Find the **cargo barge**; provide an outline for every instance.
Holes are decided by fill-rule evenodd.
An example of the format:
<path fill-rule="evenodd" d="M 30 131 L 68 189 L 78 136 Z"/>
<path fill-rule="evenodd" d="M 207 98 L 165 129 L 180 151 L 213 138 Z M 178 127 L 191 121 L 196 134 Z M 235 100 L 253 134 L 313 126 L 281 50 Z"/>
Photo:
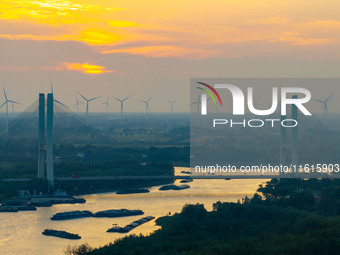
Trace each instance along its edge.
<path fill-rule="evenodd" d="M 154 219 L 156 217 L 151 216 L 147 216 L 147 217 L 142 218 L 129 224 L 124 227 L 115 226 L 107 230 L 107 232 L 123 233 L 127 233 L 139 226 L 150 221 Z"/>
<path fill-rule="evenodd" d="M 79 218 L 92 217 L 93 215 L 93 213 L 89 211 L 85 210 L 86 211 L 79 211 L 80 210 L 76 211 L 64 212 L 58 213 L 54 215 L 49 219 L 54 220 L 66 220 Z"/>
<path fill-rule="evenodd" d="M 77 234 L 73 234 L 65 231 L 61 231 L 50 229 L 46 229 L 41 233 L 44 235 L 49 236 L 53 236 L 55 237 L 68 239 L 75 240 L 81 239 L 81 237 Z"/>

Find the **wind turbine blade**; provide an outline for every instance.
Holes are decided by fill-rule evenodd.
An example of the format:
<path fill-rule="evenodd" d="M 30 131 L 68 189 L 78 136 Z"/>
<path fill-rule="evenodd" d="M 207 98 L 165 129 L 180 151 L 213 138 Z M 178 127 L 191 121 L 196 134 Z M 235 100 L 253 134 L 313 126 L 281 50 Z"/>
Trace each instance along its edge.
<path fill-rule="evenodd" d="M 333 98 L 334 97 L 334 93 L 332 92 L 325 100 L 325 102 L 327 102 Z"/>
<path fill-rule="evenodd" d="M 147 104 L 147 102 L 142 100 L 137 100 L 146 104 Z"/>
<path fill-rule="evenodd" d="M 325 108 L 327 115 L 328 113 L 328 107 L 326 102 L 324 104 L 324 108 Z"/>
<path fill-rule="evenodd" d="M 116 97 L 112 96 L 112 97 L 121 102 L 122 102 L 122 100 Z"/>
<path fill-rule="evenodd" d="M 92 101 L 101 97 L 102 96 L 100 96 L 93 98 L 88 100 L 88 101 Z"/>
<path fill-rule="evenodd" d="M 89 101 L 79 92 L 78 93 L 85 101 Z"/>
<path fill-rule="evenodd" d="M 198 104 L 200 102 L 195 102 L 188 104 L 188 106 L 191 105 Z"/>
<path fill-rule="evenodd" d="M 148 103 L 153 97 L 154 96 L 150 97 L 147 101 Z"/>
<path fill-rule="evenodd" d="M 7 99 L 0 107 L 0 109 L 7 103 Z"/>
<path fill-rule="evenodd" d="M 324 101 L 318 99 L 314 99 L 314 101 L 322 103 L 324 103 Z"/>
<path fill-rule="evenodd" d="M 7 96 L 4 88 L 3 86 L 3 90 L 6 101 L 7 101 Z"/>
<path fill-rule="evenodd" d="M 122 101 L 124 101 L 131 97 L 131 95 L 129 95 L 129 96 L 123 99 Z"/>
<path fill-rule="evenodd" d="M 11 100 L 6 100 L 9 102 L 15 104 L 20 104 L 21 106 L 21 103 Z"/>

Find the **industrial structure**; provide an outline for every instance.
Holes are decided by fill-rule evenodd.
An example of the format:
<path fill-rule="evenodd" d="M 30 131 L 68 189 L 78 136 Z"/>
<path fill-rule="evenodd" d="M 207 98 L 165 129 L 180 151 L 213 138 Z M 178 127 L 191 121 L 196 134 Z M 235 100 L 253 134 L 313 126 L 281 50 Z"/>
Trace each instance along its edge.
<path fill-rule="evenodd" d="M 38 178 L 45 178 L 45 159 L 47 163 L 47 174 L 46 174 L 50 189 L 54 189 L 54 179 L 53 144 L 53 123 L 54 105 L 53 93 L 49 93 L 47 96 L 47 102 L 46 119 L 45 116 L 45 94 L 39 94 L 39 143 L 38 166 Z"/>
<path fill-rule="evenodd" d="M 289 164 L 288 158 L 287 160 L 288 155 L 288 151 L 289 147 L 287 139 L 287 128 L 281 125 L 280 130 L 280 165 L 285 166 Z M 294 166 L 294 165 L 298 166 L 298 129 L 297 125 L 291 128 L 291 145 L 290 147 L 291 151 L 291 155 L 290 160 L 292 165 Z M 298 119 L 298 110 L 296 104 L 292 105 L 291 114 L 291 119 L 297 121 Z M 281 115 L 281 119 L 280 120 L 282 121 L 286 119 L 286 115 Z M 297 95 L 293 95 L 291 99 L 298 99 Z M 282 176 L 285 174 L 282 172 L 280 172 L 280 176 Z"/>

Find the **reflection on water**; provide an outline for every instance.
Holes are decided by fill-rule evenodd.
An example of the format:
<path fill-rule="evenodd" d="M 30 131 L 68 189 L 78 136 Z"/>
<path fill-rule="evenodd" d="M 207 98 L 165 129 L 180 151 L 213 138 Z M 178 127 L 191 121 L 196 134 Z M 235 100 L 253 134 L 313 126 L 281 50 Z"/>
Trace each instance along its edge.
<path fill-rule="evenodd" d="M 58 212 L 76 210 L 89 210 L 94 212 L 109 209 L 140 209 L 144 211 L 146 216 L 155 216 L 156 218 L 170 213 L 180 212 L 184 204 L 189 203 L 203 203 L 208 210 L 212 210 L 212 204 L 217 201 L 224 201 L 235 202 L 246 195 L 253 195 L 259 184 L 267 180 L 195 180 L 189 183 L 190 189 L 175 191 L 159 191 L 157 187 L 153 187 L 150 193 L 119 195 L 112 193 L 97 194 L 82 196 L 88 201 L 84 204 L 68 205 L 55 205 L 51 207 L 44 208 L 40 208 L 36 211 L 32 211 L 13 213 L 0 213 L 0 253 L 9 255 L 14 254 L 20 254 L 35 255 L 40 254 L 61 255 L 65 249 L 69 244 L 73 245 L 85 243 L 89 243 L 92 246 L 99 246 L 112 242 L 117 238 L 124 236 L 126 234 L 112 233 L 106 233 L 106 230 L 116 223 L 120 226 L 124 226 L 144 216 L 138 216 L 118 218 L 87 218 L 63 221 L 51 221 L 49 217 Z M 62 230 L 78 234 L 83 238 L 80 240 L 72 240 L 62 239 L 48 236 L 44 236 L 40 233 L 47 228 Z M 153 220 L 131 231 L 129 234 L 147 234 L 157 229 Z M 184 170 L 182 168 L 175 171 Z M 176 185 L 180 182 L 176 180 Z"/>

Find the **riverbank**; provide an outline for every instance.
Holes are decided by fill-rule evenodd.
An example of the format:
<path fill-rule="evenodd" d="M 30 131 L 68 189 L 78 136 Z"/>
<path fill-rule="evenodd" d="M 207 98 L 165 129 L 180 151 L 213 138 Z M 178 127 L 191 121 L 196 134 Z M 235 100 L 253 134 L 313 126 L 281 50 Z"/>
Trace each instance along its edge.
<path fill-rule="evenodd" d="M 179 254 L 211 255 L 226 254 L 237 254 L 241 255 L 256 254 L 293 254 L 297 255 L 302 254 L 316 255 L 323 254 L 337 254 L 340 249 L 340 223 L 337 218 L 321 216 L 295 209 L 286 209 L 276 206 L 269 206 L 259 203 L 256 198 L 244 204 L 230 203 L 215 203 L 213 212 L 207 212 L 202 204 L 187 205 L 183 208 L 182 212 L 171 217 L 162 217 L 157 220 L 157 224 L 162 228 L 149 236 L 130 236 L 111 244 L 88 253 L 88 255 L 105 255 L 118 254 L 122 255 L 141 254 L 155 255 L 160 254 L 168 255 Z"/>
<path fill-rule="evenodd" d="M 236 202 L 247 195 L 252 195 L 264 180 L 194 180 L 190 185 L 190 189 L 175 191 L 171 190 L 167 191 L 159 191 L 160 186 L 155 186 L 150 188 L 150 193 L 146 193 L 118 195 L 113 192 L 85 195 L 80 196 L 87 200 L 85 204 L 61 204 L 50 207 L 39 208 L 35 211 L 20 212 L 13 214 L 7 213 L 1 214 L 0 225 L 1 230 L 0 235 L 0 248 L 2 252 L 7 255 L 14 255 L 19 254 L 24 250 L 27 255 L 45 254 L 54 255 L 61 255 L 70 244 L 72 246 L 87 243 L 93 247 L 103 246 L 118 239 L 130 234 L 140 235 L 139 234 L 147 235 L 153 232 L 159 228 L 153 220 L 142 225 L 127 234 L 121 233 L 107 233 L 106 231 L 115 224 L 119 226 L 125 226 L 141 218 L 137 216 L 118 218 L 84 218 L 67 221 L 51 221 L 50 217 L 57 213 L 78 210 L 82 211 L 87 210 L 95 212 L 110 209 L 118 209 L 122 208 L 143 210 L 147 216 L 150 215 L 158 218 L 170 214 L 179 213 L 184 205 L 188 203 L 202 203 L 206 205 L 207 210 L 212 210 L 212 204 L 217 201 L 223 201 Z M 41 233 L 46 229 L 56 229 L 78 234 L 83 238 L 80 240 L 70 240 L 44 236 Z M 179 180 L 174 183 L 179 186 Z M 40 243 L 44 243 L 43 247 Z"/>
<path fill-rule="evenodd" d="M 217 202 L 213 204 L 213 210 L 209 213 L 203 204 L 198 204 L 185 205 L 180 213 L 174 215 L 159 218 L 156 222 L 160 229 L 148 236 L 129 236 L 110 244 L 87 253 L 93 255 L 119 254 L 123 255 L 138 254 L 162 254 L 166 255 L 179 254 L 192 254 L 205 255 L 232 254 L 247 255 L 251 250 L 251 254 L 293 254 L 298 255 L 309 254 L 313 255 L 326 254 L 337 254 L 340 249 L 340 222 L 338 217 L 340 213 L 340 180 L 302 180 L 298 179 L 282 180 L 273 179 L 265 185 L 261 185 L 258 191 L 262 191 L 262 196 L 256 193 L 250 200 L 247 196 L 242 203 Z"/>
<path fill-rule="evenodd" d="M 75 180 L 68 182 L 64 182 L 56 183 L 56 187 L 67 192 L 70 196 L 77 196 L 103 193 L 112 192 L 118 191 L 124 189 L 143 189 L 148 188 L 154 186 L 164 185 L 173 183 L 172 180 L 130 180 L 112 180 L 102 181 L 104 180 L 96 181 L 80 181 L 75 179 Z M 18 198 L 18 191 L 25 191 L 28 197 L 39 194 L 48 194 L 47 185 L 47 181 L 42 179 L 32 179 L 30 182 L 8 183 L 0 181 L 0 203 L 8 199 Z"/>

